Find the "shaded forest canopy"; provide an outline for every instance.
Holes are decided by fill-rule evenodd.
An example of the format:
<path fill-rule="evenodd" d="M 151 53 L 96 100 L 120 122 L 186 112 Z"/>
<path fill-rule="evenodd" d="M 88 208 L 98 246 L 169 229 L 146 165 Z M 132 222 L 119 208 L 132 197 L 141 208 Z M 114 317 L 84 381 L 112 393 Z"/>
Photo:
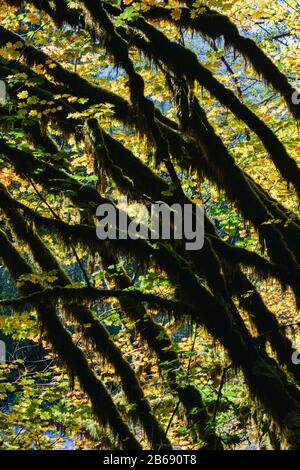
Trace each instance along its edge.
<path fill-rule="evenodd" d="M 264 293 L 267 285 L 292 304 L 291 324 L 298 328 L 298 307 L 300 302 L 299 135 L 300 101 L 296 85 L 299 68 L 299 7 L 296 2 L 192 1 L 118 1 L 68 0 L 36 1 L 0 0 L 0 80 L 6 84 L 7 95 L 0 105 L 0 259 L 15 289 L 2 289 L 0 329 L 14 337 L 32 340 L 48 353 L 56 382 L 52 394 L 41 387 L 39 396 L 22 368 L 24 388 L 21 400 L 36 398 L 37 408 L 28 415 L 28 421 L 38 419 L 40 433 L 47 433 L 51 427 L 82 438 L 80 446 L 129 449 L 230 449 L 248 440 L 250 427 L 260 447 L 300 450 L 300 365 L 292 359 L 295 352 L 294 339 Z M 205 204 L 205 240 L 202 250 L 188 252 L 180 241 L 112 240 L 100 241 L 96 234 L 96 207 L 108 201 L 119 210 L 141 203 L 147 206 L 155 200 L 170 204 Z M 0 413 L 0 444 L 19 443 L 18 430 L 30 425 L 18 417 L 23 405 L 16 403 L 11 419 L 5 411 Z M 52 414 L 51 405 L 41 414 L 42 405 L 59 402 L 64 392 L 75 396 L 69 419 Z M 0 386 L 0 399 L 15 391 L 4 381 Z M 0 374 L 11 374 L 10 363 L 1 366 Z M 36 437 L 21 441 L 20 448 L 31 445 Z M 67 381 L 56 378 L 66 371 Z M 43 381 L 40 370 L 34 380 Z M 125 195 L 130 205 L 121 205 Z"/>

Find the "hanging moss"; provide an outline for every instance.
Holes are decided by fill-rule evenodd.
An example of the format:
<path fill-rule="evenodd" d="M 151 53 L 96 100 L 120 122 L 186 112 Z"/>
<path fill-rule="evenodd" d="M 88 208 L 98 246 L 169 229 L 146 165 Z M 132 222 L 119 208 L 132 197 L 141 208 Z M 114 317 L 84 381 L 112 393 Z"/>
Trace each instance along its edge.
<path fill-rule="evenodd" d="M 142 250 L 145 257 L 145 251 L 143 247 L 143 250 Z M 72 230 L 73 232 L 74 228 L 73 226 L 71 230 Z M 82 234 L 81 232 L 80 237 Z M 90 238 L 89 234 L 88 237 Z M 70 236 L 66 237 L 69 238 L 69 237 Z M 88 235 L 88 232 L 87 233 Z M 170 266 L 169 267 L 170 269 Z"/>
<path fill-rule="evenodd" d="M 171 340 L 163 327 L 156 323 L 147 312 L 143 305 L 130 298 L 121 298 L 120 301 L 122 308 L 125 313 L 135 324 L 137 330 L 143 339 L 155 353 L 159 361 L 159 365 L 161 369 L 167 376 L 171 389 L 178 394 L 179 399 L 185 410 L 187 419 L 196 434 L 204 443 L 204 449 L 220 449 L 223 447 L 220 440 L 216 435 L 213 428 L 210 427 L 211 418 L 203 402 L 200 391 L 193 384 L 182 385 L 180 378 L 183 372 L 181 364 Z M 111 265 L 115 265 L 119 262 L 111 248 L 107 247 L 102 253 L 102 262 L 105 268 Z M 123 269 L 114 280 L 118 287 L 122 289 L 128 289 L 132 285 L 130 280 Z M 174 313 L 182 309 L 173 302 L 166 301 L 165 307 Z M 155 298 L 150 296 L 149 301 L 153 300 L 155 305 Z M 159 305 L 164 306 L 164 299 Z M 132 293 L 138 297 L 138 293 L 134 294 L 134 290 Z"/>
<path fill-rule="evenodd" d="M 124 69 L 128 76 L 129 80 L 129 87 L 131 100 L 139 115 L 145 119 L 145 124 L 153 138 L 156 147 L 155 156 L 157 164 L 164 162 L 169 172 L 174 184 L 180 186 L 176 173 L 173 168 L 170 159 L 168 142 L 164 137 L 155 119 L 155 107 L 152 101 L 144 96 L 145 83 L 141 75 L 136 72 L 132 60 L 130 59 L 128 45 L 116 30 L 113 23 L 102 6 L 102 4 L 96 4 L 90 0 L 83 0 L 80 3 L 86 16 L 86 23 L 92 27 L 92 31 L 102 34 L 107 51 L 113 56 L 116 64 L 120 64 Z"/>
<path fill-rule="evenodd" d="M 121 144 L 119 144 L 107 135 L 106 136 L 106 140 L 110 141 L 109 142 L 110 148 L 112 148 L 112 144 L 120 151 L 122 148 Z M 136 175 L 138 175 L 140 174 L 138 170 L 142 170 L 140 169 L 144 166 L 141 164 L 137 165 L 139 166 L 135 165 L 136 169 L 137 167 L 137 171 Z M 127 150 L 126 160 L 124 157 L 124 161 L 127 162 L 128 162 L 128 158 L 130 153 Z M 130 165 L 127 165 L 127 172 L 129 168 L 130 170 Z M 149 178 L 149 172 L 151 175 L 151 173 L 148 169 L 148 180 Z M 155 178 L 152 178 L 152 183 L 154 182 Z M 130 160 L 132 165 L 133 159 L 132 158 Z M 156 178 L 156 184 L 158 179 L 159 178 Z M 137 180 L 135 177 L 135 181 Z M 110 153 L 113 154 L 113 152 Z M 126 150 L 125 153 L 126 155 Z M 117 148 L 116 146 L 117 144 Z M 114 151 L 114 148 L 113 149 Z M 123 163 L 124 165 L 124 162 Z"/>
<path fill-rule="evenodd" d="M 250 282 L 248 280 L 247 289 L 244 281 L 244 288 L 239 292 L 242 299 L 245 294 L 248 300 L 247 292 L 252 290 L 256 292 L 255 297 L 255 302 L 251 299 L 250 304 L 254 304 L 257 309 L 257 315 L 253 315 L 260 327 L 259 331 L 262 335 L 271 330 L 272 342 L 272 346 L 277 350 L 282 362 L 290 369 L 292 369 L 295 376 L 295 366 L 291 364 L 290 358 L 292 353 L 291 343 L 282 333 L 274 315 L 266 309 L 259 296 Z M 255 270 L 256 274 L 265 278 L 269 276 L 280 280 L 284 286 L 289 283 L 288 278 L 288 271 L 278 266 L 270 264 L 267 260 L 254 253 L 249 252 L 243 249 L 231 247 L 219 239 L 214 235 L 211 240 L 221 257 L 232 263 L 240 263 L 246 266 L 252 266 Z M 161 188 L 161 192 L 166 189 L 167 185 L 156 176 L 155 179 L 148 167 L 142 168 L 145 166 L 119 143 L 110 137 L 106 136 L 110 145 L 110 154 L 127 165 L 126 170 L 131 172 L 133 179 L 135 188 L 138 187 L 140 179 L 139 175 L 143 174 L 143 185 L 149 188 L 149 193 L 153 199 L 160 197 L 166 199 L 161 193 L 157 194 L 156 189 Z M 216 269 L 212 262 L 214 258 L 212 251 L 207 249 L 209 242 L 206 238 L 205 246 L 205 250 L 200 252 L 194 260 L 195 267 L 203 266 L 206 276 L 211 270 L 212 276 L 212 280 L 211 284 L 214 289 L 217 279 L 216 274 L 220 268 Z M 224 292 L 224 286 L 221 281 L 222 287 L 212 291 L 217 295 L 219 291 Z M 205 254 L 206 250 L 208 257 L 207 262 L 205 262 Z M 244 275 L 240 272 L 241 279 L 245 279 Z M 263 311 L 264 315 L 258 313 Z M 239 274 L 236 269 L 236 276 Z M 247 301 L 243 303 L 247 306 Z M 251 312 L 256 310 L 254 307 Z"/>
<path fill-rule="evenodd" d="M 114 434 L 120 441 L 125 449 L 137 450 L 142 448 L 124 422 L 121 416 L 116 408 L 110 395 L 102 383 L 90 368 L 86 359 L 82 352 L 73 342 L 71 336 L 64 327 L 59 319 L 54 308 L 48 305 L 44 304 L 38 308 L 39 318 L 47 334 L 48 339 L 57 353 L 59 357 L 73 375 L 77 377 L 83 390 L 89 397 L 92 403 L 95 415 L 101 424 L 109 427 Z M 0 229 L 0 254 L 14 282 L 22 275 L 32 273 L 32 269 L 9 241 L 4 232 Z M 27 294 L 42 290 L 42 286 L 30 283 L 20 288 L 21 292 Z"/>
<path fill-rule="evenodd" d="M 289 271 L 279 265 L 272 264 L 265 258 L 254 252 L 251 252 L 243 248 L 235 247 L 223 242 L 222 240 L 215 236 L 211 236 L 210 238 L 213 245 L 220 255 L 229 262 L 247 267 L 252 267 L 255 273 L 259 278 L 264 279 L 271 277 L 280 281 L 284 289 L 288 283 L 289 285 Z"/>
<path fill-rule="evenodd" d="M 119 188 L 126 193 L 132 193 L 134 189 L 132 180 L 126 175 L 125 175 L 120 165 L 115 164 L 107 147 L 105 141 L 104 134 L 102 130 L 98 125 L 97 119 L 89 119 L 87 122 L 87 130 L 89 138 L 88 141 L 88 145 L 92 150 L 94 154 L 95 169 L 96 174 L 100 175 L 101 169 L 105 169 L 108 175 L 112 177 L 116 184 L 118 188 Z"/>
<path fill-rule="evenodd" d="M 297 382 L 300 383 L 300 374 L 299 367 L 292 363 L 291 359 L 293 352 L 292 342 L 285 336 L 284 328 L 279 323 L 276 317 L 265 305 L 260 295 L 252 284 L 244 274 L 234 271 L 233 275 L 231 270 L 231 282 L 229 286 L 230 291 L 235 295 L 237 295 L 241 306 L 243 308 L 249 313 L 249 318 L 251 322 L 257 329 L 262 344 L 269 340 L 273 350 L 277 356 L 279 362 L 287 368 Z"/>
<path fill-rule="evenodd" d="M 294 186 L 299 195 L 300 193 L 300 172 L 296 163 L 288 154 L 284 146 L 270 128 L 251 111 L 247 106 L 240 102 L 233 92 L 225 87 L 214 77 L 210 71 L 200 64 L 196 55 L 191 51 L 179 44 L 171 41 L 162 33 L 140 18 L 134 23 L 147 37 L 151 42 L 151 51 L 152 57 L 155 62 L 162 61 L 167 67 L 171 69 L 176 76 L 185 78 L 191 81 L 197 80 L 203 86 L 223 105 L 229 109 L 251 129 L 259 137 L 269 154 L 272 160 L 286 181 L 291 182 Z M 133 35 L 132 40 L 135 44 L 135 36 Z"/>
<path fill-rule="evenodd" d="M 170 448 L 171 446 L 163 430 L 155 418 L 139 384 L 134 372 L 127 361 L 123 357 L 122 353 L 113 341 L 108 332 L 105 328 L 89 309 L 82 305 L 74 303 L 74 297 L 71 301 L 71 305 L 67 305 L 65 309 L 67 315 L 78 321 L 81 326 L 85 337 L 93 342 L 97 351 L 109 361 L 114 366 L 116 373 L 120 376 L 123 389 L 130 403 L 135 405 L 135 415 L 140 421 L 144 428 L 153 449 Z M 29 246 L 35 260 L 44 272 L 56 271 L 56 279 L 52 285 L 65 286 L 70 286 L 72 283 L 59 264 L 51 252 L 46 246 L 41 239 L 25 221 L 17 210 L 6 203 L 10 198 L 4 187 L 0 185 L 1 190 L 0 195 L 5 193 L 6 198 L 0 198 L 0 206 L 3 210 L 18 238 Z"/>
<path fill-rule="evenodd" d="M 202 163 L 203 165 L 203 160 Z M 170 135 L 170 132 L 169 133 Z M 173 135 L 174 137 L 174 134 Z M 174 148 L 174 147 L 173 146 L 173 148 Z"/>
<path fill-rule="evenodd" d="M 65 237 L 68 238 L 68 235 Z"/>
<path fill-rule="evenodd" d="M 195 99 L 195 111 L 191 119 L 189 126 L 191 132 L 194 138 L 197 136 L 203 149 L 207 154 L 207 159 L 211 164 L 215 165 L 215 174 L 221 178 L 224 185 L 226 184 L 227 191 L 232 194 L 236 192 L 234 199 L 239 201 L 240 208 L 244 208 L 243 213 L 245 217 L 250 219 L 259 232 L 262 238 L 266 243 L 269 255 L 274 262 L 285 266 L 286 261 L 289 260 L 289 267 L 298 279 L 299 273 L 299 269 L 295 258 L 275 224 L 269 224 L 272 216 L 262 202 L 258 194 L 254 192 L 247 182 L 242 172 L 237 166 L 219 137 L 215 133 L 212 127 L 209 123 L 203 110 Z M 298 282 L 292 284 L 297 296 Z"/>
<path fill-rule="evenodd" d="M 204 324 L 210 333 L 220 340 L 228 350 L 233 361 L 242 368 L 252 393 L 259 398 L 270 411 L 287 437 L 291 448 L 297 448 L 298 443 L 294 428 L 294 421 L 297 415 L 297 402 L 293 396 L 300 398 L 297 390 L 290 385 L 285 384 L 285 379 L 283 375 L 277 372 L 275 363 L 256 349 L 248 333 L 242 330 L 240 325 L 235 324 L 209 295 L 200 287 L 198 282 L 185 266 L 180 267 L 164 248 L 160 254 L 172 280 L 176 279 L 183 287 L 183 291 L 187 297 L 195 302 L 195 310 L 202 306 L 193 319 Z M 291 416 L 293 423 L 293 433 L 291 429 L 291 424 L 287 416 Z"/>
<path fill-rule="evenodd" d="M 299 390 L 289 382 L 285 373 L 267 353 L 263 344 L 267 338 L 280 363 L 299 381 L 299 374 L 288 361 L 292 346 L 279 327 L 277 320 L 265 306 L 252 284 L 242 272 L 239 266 L 251 266 L 260 277 L 276 277 L 283 285 L 290 284 L 299 299 L 299 292 L 299 221 L 275 201 L 256 183 L 239 169 L 220 138 L 216 135 L 203 110 L 193 95 L 193 84 L 196 80 L 258 135 L 286 181 L 292 182 L 299 193 L 299 170 L 273 132 L 231 92 L 221 85 L 187 48 L 170 40 L 160 31 L 140 17 L 125 27 L 115 27 L 111 18 L 120 15 L 120 9 L 110 3 L 81 0 L 79 10 L 69 8 L 65 1 L 31 1 L 36 7 L 44 10 L 59 26 L 65 22 L 90 32 L 93 40 L 101 40 L 110 56 L 127 73 L 131 103 L 64 68 L 56 62 L 52 68 L 49 56 L 26 42 L 19 36 L 0 26 L 0 44 L 22 42 L 22 63 L 0 60 L 0 77 L 7 77 L 12 68 L 36 77 L 31 69 L 36 65 L 42 65 L 50 78 L 45 78 L 32 90 L 40 99 L 58 94 L 69 93 L 78 98 L 88 98 L 88 105 L 107 103 L 113 105 L 116 119 L 142 132 L 156 146 L 157 164 L 164 163 L 175 188 L 172 195 L 165 195 L 169 184 L 154 173 L 119 142 L 102 130 L 95 118 L 86 122 L 81 117 L 68 121 L 68 114 L 85 109 L 77 102 L 70 104 L 61 99 L 58 113 L 27 128 L 25 121 L 21 124 L 30 142 L 54 156 L 56 149 L 49 137 L 46 127 L 48 123 L 54 124 L 66 135 L 72 135 L 83 142 L 83 124 L 87 126 L 89 147 L 93 154 L 97 171 L 114 180 L 118 189 L 136 199 L 189 203 L 173 165 L 174 160 L 182 169 L 197 171 L 200 180 L 204 175 L 226 191 L 226 197 L 235 203 L 245 219 L 250 220 L 259 232 L 262 247 L 266 246 L 270 260 L 244 250 L 230 247 L 217 238 L 211 221 L 205 219 L 205 246 L 201 252 L 191 254 L 172 242 L 153 245 L 144 240 L 121 240 L 101 242 L 97 239 L 93 222 L 96 207 L 102 202 L 109 202 L 96 189 L 79 183 L 69 172 L 62 169 L 62 162 L 50 163 L 43 158 L 36 158 L 33 152 L 20 150 L 0 139 L 0 152 L 5 162 L 24 178 L 42 185 L 45 191 L 60 196 L 63 192 L 76 207 L 84 211 L 90 224 L 69 225 L 59 220 L 43 217 L 10 198 L 4 187 L 0 188 L 0 205 L 19 239 L 28 243 L 35 260 L 43 270 L 57 269 L 59 275 L 56 288 L 44 290 L 39 286 L 24 288 L 23 297 L 9 304 L 16 307 L 25 301 L 37 305 L 49 338 L 73 375 L 77 376 L 90 397 L 99 420 L 110 427 L 116 436 L 127 441 L 125 448 L 139 448 L 138 444 L 123 421 L 102 384 L 94 376 L 81 352 L 74 345 L 58 319 L 54 307 L 62 298 L 65 312 L 81 324 L 92 324 L 85 332 L 86 338 L 92 340 L 95 348 L 114 365 L 128 399 L 137 405 L 136 414 L 154 447 L 169 446 L 168 440 L 159 426 L 132 370 L 105 330 L 86 305 L 92 300 L 114 296 L 119 299 L 124 314 L 134 322 L 142 338 L 156 354 L 163 370 L 164 361 L 172 365 L 165 372 L 172 391 L 177 393 L 192 427 L 205 443 L 204 448 L 222 448 L 214 429 L 207 431 L 210 418 L 198 389 L 193 384 L 181 385 L 179 380 L 182 367 L 172 343 L 163 327 L 154 322 L 144 306 L 149 303 L 179 318 L 199 323 L 226 348 L 235 367 L 242 370 L 255 403 L 263 406 L 273 420 L 274 428 L 281 430 L 291 449 L 299 448 Z M 90 254 L 99 253 L 104 267 L 118 263 L 118 253 L 129 255 L 144 265 L 151 264 L 166 273 L 176 292 L 175 301 L 127 289 L 132 285 L 124 270 L 113 280 L 119 290 L 65 289 L 70 282 L 51 253 L 37 236 L 33 225 L 54 231 L 62 245 L 72 247 L 78 243 Z M 250 59 L 255 69 L 287 99 L 292 90 L 285 78 L 252 41 L 244 40 L 227 20 L 207 9 L 204 14 L 190 22 L 189 26 L 215 38 L 222 31 L 226 44 L 234 47 Z M 130 45 L 135 46 L 162 70 L 175 97 L 180 125 L 162 115 L 144 93 L 144 83 L 130 58 Z M 9 243 L 4 234 L 0 234 L 1 250 L 5 262 L 14 276 L 30 268 Z M 241 306 L 247 310 L 260 336 L 260 344 L 251 336 L 233 301 L 234 296 L 238 296 Z M 270 219 L 283 219 L 283 224 L 269 224 Z M 62 352 L 62 342 L 66 339 L 67 350 Z M 12 0 L 9 4 L 22 5 L 20 0 Z M 45 300 L 47 319 L 43 317 Z M 250 298 L 244 295 L 253 288 Z M 13 90 L 13 102 L 18 90 Z"/>
<path fill-rule="evenodd" d="M 168 372 L 168 376 L 172 383 L 173 388 L 182 398 L 182 402 L 194 427 L 197 426 L 197 432 L 206 443 L 207 448 L 221 447 L 220 443 L 214 434 L 210 432 L 207 434 L 202 431 L 208 427 L 209 416 L 206 412 L 199 393 L 190 386 L 188 390 L 184 387 L 178 385 L 176 377 L 171 370 L 180 370 L 179 361 L 170 341 L 164 333 L 162 337 L 163 328 L 154 323 L 145 310 L 143 306 L 138 307 L 134 301 L 122 300 L 122 305 L 129 317 L 137 323 L 138 329 L 158 355 L 162 363 L 171 362 L 172 366 Z M 161 444 L 163 436 L 156 432 L 152 422 L 146 419 L 150 412 L 145 413 L 145 406 L 140 396 L 138 401 L 136 393 L 141 389 L 134 383 L 134 379 L 130 367 L 126 367 L 127 362 L 121 359 L 120 353 L 109 338 L 107 333 L 99 323 L 97 329 L 94 322 L 98 323 L 87 309 L 73 303 L 71 308 L 66 308 L 82 325 L 92 324 L 91 328 L 84 329 L 85 336 L 94 341 L 99 350 L 112 362 L 120 376 L 126 393 L 132 403 L 134 399 L 137 404 L 137 414 L 142 407 L 141 420 L 144 424 L 150 438 L 155 445 Z M 14 204 L 2 187 L 2 195 L 3 207 L 14 229 L 20 238 L 29 244 L 35 258 L 43 269 L 47 271 L 57 270 L 58 276 L 57 284 L 62 285 L 69 284 L 70 282 L 50 253 L 41 241 L 24 222 L 16 210 L 9 207 L 8 202 Z M 118 262 L 102 254 L 107 266 Z M 125 275 L 119 280 L 123 286 L 131 286 Z M 199 413 L 190 416 L 191 410 L 199 407 Z M 54 221 L 59 227 L 64 225 L 58 221 Z M 47 219 L 41 218 L 45 224 Z M 73 295 L 72 302 L 77 297 Z M 100 252 L 107 253 L 107 249 Z M 161 336 L 164 340 L 158 340 Z"/>

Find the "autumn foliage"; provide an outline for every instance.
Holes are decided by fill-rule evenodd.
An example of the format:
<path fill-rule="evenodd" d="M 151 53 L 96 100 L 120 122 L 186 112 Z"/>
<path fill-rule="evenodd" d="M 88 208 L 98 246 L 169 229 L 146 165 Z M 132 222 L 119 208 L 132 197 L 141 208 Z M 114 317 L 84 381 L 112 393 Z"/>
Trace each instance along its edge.
<path fill-rule="evenodd" d="M 168 449 L 172 448 L 225 450 L 235 448 L 300 449 L 300 366 L 297 358 L 298 308 L 300 299 L 299 134 L 300 109 L 297 76 L 299 72 L 299 7 L 295 1 L 163 1 L 0 0 L 0 78 L 7 90 L 0 104 L 0 252 L 2 281 L 0 331 L 15 344 L 31 344 L 40 356 L 33 360 L 11 349 L 9 359 L 0 369 L 0 447 L 6 449 L 56 449 L 71 440 L 73 448 Z M 96 207 L 108 201 L 134 218 L 139 205 L 159 201 L 168 204 L 202 204 L 205 211 L 205 240 L 202 250 L 188 251 L 180 240 L 99 240 L 96 235 Z"/>

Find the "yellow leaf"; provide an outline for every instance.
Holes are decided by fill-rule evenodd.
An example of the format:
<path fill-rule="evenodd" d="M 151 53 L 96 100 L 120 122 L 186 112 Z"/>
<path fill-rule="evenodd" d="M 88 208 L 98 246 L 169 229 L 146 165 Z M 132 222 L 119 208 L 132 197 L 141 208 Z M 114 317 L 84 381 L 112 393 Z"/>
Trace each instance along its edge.
<path fill-rule="evenodd" d="M 25 90 L 23 91 L 19 93 L 18 93 L 17 97 L 18 95 L 18 98 L 22 99 L 26 99 L 28 96 L 28 91 Z"/>

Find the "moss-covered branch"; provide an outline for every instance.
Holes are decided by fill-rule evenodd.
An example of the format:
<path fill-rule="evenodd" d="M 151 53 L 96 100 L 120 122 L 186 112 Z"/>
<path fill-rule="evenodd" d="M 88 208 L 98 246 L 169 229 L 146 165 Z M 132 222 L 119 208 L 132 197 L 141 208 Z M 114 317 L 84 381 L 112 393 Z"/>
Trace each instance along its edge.
<path fill-rule="evenodd" d="M 172 9 L 168 9 L 161 7 L 153 6 L 144 12 L 144 18 L 151 20 L 166 20 L 182 28 L 193 31 L 213 40 L 223 38 L 225 43 L 225 47 L 230 47 L 244 56 L 250 62 L 257 74 L 263 78 L 267 84 L 271 86 L 284 97 L 289 108 L 296 118 L 300 119 L 300 107 L 292 102 L 292 97 L 295 91 L 285 75 L 281 72 L 276 65 L 262 50 L 253 39 L 244 37 L 240 34 L 236 25 L 225 15 L 220 14 L 216 11 L 206 7 L 205 11 L 195 16 L 191 17 L 191 12 L 189 8 L 182 7 L 180 17 L 172 14 Z"/>
<path fill-rule="evenodd" d="M 137 450 L 142 448 L 124 422 L 113 402 L 112 398 L 102 383 L 90 368 L 86 359 L 82 352 L 73 342 L 71 336 L 63 326 L 54 308 L 48 305 L 43 305 L 37 309 L 40 320 L 47 334 L 47 338 L 62 361 L 71 373 L 78 378 L 82 388 L 91 400 L 95 415 L 101 424 L 109 427 L 122 444 L 125 449 Z M 21 256 L 2 230 L 0 230 L 0 255 L 9 271 L 12 278 L 15 282 L 21 275 L 32 273 L 32 269 L 28 264 Z M 36 291 L 41 291 L 42 287 L 38 285 L 27 284 L 20 289 L 25 295 L 32 294 Z"/>

